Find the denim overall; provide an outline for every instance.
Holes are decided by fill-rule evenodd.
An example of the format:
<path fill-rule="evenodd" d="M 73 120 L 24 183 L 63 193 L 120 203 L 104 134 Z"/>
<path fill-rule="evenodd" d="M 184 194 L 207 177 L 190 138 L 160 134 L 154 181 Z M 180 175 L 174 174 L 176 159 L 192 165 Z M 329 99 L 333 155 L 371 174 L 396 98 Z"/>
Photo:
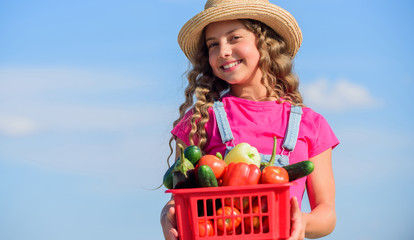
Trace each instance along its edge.
<path fill-rule="evenodd" d="M 287 129 L 282 147 L 282 151 L 281 154 L 276 155 L 275 162 L 274 166 L 285 166 L 289 164 L 289 158 L 290 154 L 294 149 L 297 141 L 302 113 L 302 109 L 300 106 L 296 106 L 292 105 L 289 118 Z M 219 101 L 215 101 L 213 105 L 213 109 L 216 117 L 217 123 L 223 144 L 226 144 L 226 153 L 234 148 L 234 139 L 227 117 L 226 113 L 223 106 L 223 103 Z M 262 162 L 269 162 L 271 155 L 260 154 L 261 156 Z M 286 150 L 287 154 L 285 156 L 284 154 Z"/>

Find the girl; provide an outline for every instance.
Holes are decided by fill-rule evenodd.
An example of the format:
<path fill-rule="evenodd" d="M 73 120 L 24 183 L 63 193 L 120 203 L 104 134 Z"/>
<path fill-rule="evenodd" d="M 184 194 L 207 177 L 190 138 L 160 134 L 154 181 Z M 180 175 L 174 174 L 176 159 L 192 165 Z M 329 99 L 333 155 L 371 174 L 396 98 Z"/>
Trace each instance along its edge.
<path fill-rule="evenodd" d="M 205 154 L 225 153 L 238 143 L 247 142 L 258 149 L 263 156 L 271 155 L 274 135 L 278 140 L 279 160 L 277 164 L 281 166 L 309 159 L 315 164 L 315 171 L 306 178 L 297 180 L 298 184 L 291 187 L 291 239 L 317 238 L 327 235 L 333 231 L 336 222 L 335 205 L 335 189 L 331 161 L 331 151 L 339 142 L 324 118 L 309 108 L 304 106 L 298 88 L 298 79 L 292 72 L 292 61 L 301 44 L 302 37 L 301 32 L 295 20 L 289 13 L 265 0 L 208 0 L 203 11 L 194 17 L 184 25 L 179 34 L 178 41 L 183 51 L 193 65 L 188 74 L 188 86 L 185 91 L 185 101 L 179 108 L 180 116 L 174 123 L 171 140 L 181 144 L 185 147 L 192 144 L 198 145 Z M 174 201 L 170 200 L 161 211 L 161 223 L 165 239 L 177 239 L 179 234 L 176 229 Z M 311 213 L 300 212 L 300 205 L 306 184 L 311 208 Z"/>

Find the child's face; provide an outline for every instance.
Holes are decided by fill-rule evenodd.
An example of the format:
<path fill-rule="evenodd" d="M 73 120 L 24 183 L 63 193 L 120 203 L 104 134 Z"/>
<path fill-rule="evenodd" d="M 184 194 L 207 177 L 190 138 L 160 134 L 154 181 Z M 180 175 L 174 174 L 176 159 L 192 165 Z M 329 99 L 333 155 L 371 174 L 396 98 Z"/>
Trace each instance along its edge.
<path fill-rule="evenodd" d="M 213 71 L 216 76 L 232 85 L 236 84 L 241 86 L 246 85 L 259 84 L 262 76 L 258 63 L 260 58 L 260 54 L 257 48 L 257 38 L 255 34 L 250 31 L 238 20 L 211 23 L 207 26 L 205 31 L 206 43 L 209 54 L 209 62 Z"/>

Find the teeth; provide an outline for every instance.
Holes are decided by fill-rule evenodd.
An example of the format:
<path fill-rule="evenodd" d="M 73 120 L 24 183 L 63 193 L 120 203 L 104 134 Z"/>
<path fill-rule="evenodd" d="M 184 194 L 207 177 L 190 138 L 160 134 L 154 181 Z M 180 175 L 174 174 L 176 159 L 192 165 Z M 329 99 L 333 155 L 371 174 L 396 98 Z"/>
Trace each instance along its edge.
<path fill-rule="evenodd" d="M 241 62 L 240 61 L 236 61 L 236 62 L 231 63 L 223 66 L 224 69 L 228 69 L 237 65 Z"/>

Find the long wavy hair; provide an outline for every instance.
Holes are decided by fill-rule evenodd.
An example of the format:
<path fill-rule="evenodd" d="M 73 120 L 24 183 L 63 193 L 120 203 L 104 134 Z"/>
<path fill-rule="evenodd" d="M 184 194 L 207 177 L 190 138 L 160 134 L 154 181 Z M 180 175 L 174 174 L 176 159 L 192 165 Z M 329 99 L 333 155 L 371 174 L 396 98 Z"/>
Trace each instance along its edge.
<path fill-rule="evenodd" d="M 173 128 L 181 121 L 188 110 L 193 111 L 189 123 L 191 126 L 191 130 L 188 137 L 190 144 L 199 146 L 203 150 L 208 138 L 207 134 L 205 130 L 205 125 L 209 119 L 208 109 L 212 106 L 214 101 L 218 99 L 223 93 L 230 90 L 230 84 L 215 76 L 209 62 L 209 56 L 203 33 L 200 42 L 200 51 L 196 54 L 192 60 L 192 67 L 187 73 L 188 85 L 185 90 L 185 100 L 179 107 L 179 118 L 173 122 Z M 278 102 L 287 101 L 295 105 L 303 105 L 302 97 L 298 89 L 299 85 L 299 81 L 297 77 L 293 72 L 293 60 L 286 50 L 286 45 L 282 38 L 271 28 L 259 21 L 248 19 L 240 19 L 246 28 L 255 34 L 258 39 L 257 47 L 260 53 L 259 66 L 263 74 L 261 82 L 266 88 L 267 98 L 276 98 Z M 174 137 L 172 136 L 169 143 L 171 151 L 168 160 L 173 152 L 172 144 Z"/>

